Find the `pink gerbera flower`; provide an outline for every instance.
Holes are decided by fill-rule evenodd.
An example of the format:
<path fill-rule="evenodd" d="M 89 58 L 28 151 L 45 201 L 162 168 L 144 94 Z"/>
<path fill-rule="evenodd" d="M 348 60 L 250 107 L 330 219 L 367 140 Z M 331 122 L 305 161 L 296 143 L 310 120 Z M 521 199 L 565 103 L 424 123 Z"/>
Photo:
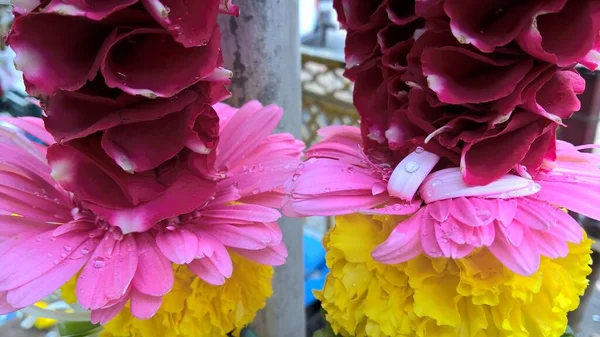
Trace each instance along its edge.
<path fill-rule="evenodd" d="M 218 177 L 217 192 L 209 201 L 192 212 L 160 221 L 147 231 L 126 234 L 84 206 L 75 195 L 66 191 L 52 179 L 45 157 L 46 147 L 28 140 L 22 130 L 51 145 L 53 139 L 43 128 L 40 119 L 5 119 L 0 126 L 0 148 L 4 156 L 0 168 L 0 208 L 4 211 L 0 218 L 0 313 L 6 313 L 31 305 L 50 294 L 79 273 L 76 290 L 79 304 L 92 311 L 92 321 L 105 323 L 117 314 L 129 300 L 132 313 L 139 318 L 150 318 L 161 305 L 162 296 L 169 292 L 173 284 L 172 263 L 185 264 L 202 279 L 211 284 L 222 284 L 232 271 L 229 249 L 263 264 L 278 265 L 284 263 L 287 253 L 276 221 L 281 215 L 267 205 L 281 203 L 283 179 L 277 176 L 278 172 L 291 172 L 297 167 L 303 145 L 290 135 L 269 135 L 281 117 L 281 109 L 271 106 L 263 108 L 259 103 L 253 102 L 238 111 L 221 104 L 215 107 L 228 122 L 222 124 L 223 141 L 217 148 Z M 272 153 L 280 154 L 279 165 L 275 164 Z M 195 162 L 192 154 L 189 164 L 206 163 L 203 159 Z"/>
<path fill-rule="evenodd" d="M 485 186 L 470 186 L 465 183 L 459 168 L 446 168 L 431 173 L 440 158 L 419 147 L 392 168 L 385 160 L 378 163 L 360 150 L 360 131 L 352 127 L 328 127 L 319 132 L 325 139 L 307 151 L 308 161 L 295 174 L 289 187 L 290 196 L 284 206 L 284 213 L 292 215 L 338 215 L 351 213 L 413 215 L 408 219 L 400 222 L 388 239 L 373 252 L 373 257 L 380 262 L 392 264 L 403 262 L 424 253 L 432 257 L 463 258 L 477 248 L 486 247 L 509 268 L 522 275 L 529 275 L 537 271 L 541 255 L 553 258 L 564 257 L 568 253 L 567 242 L 578 242 L 583 238 L 579 224 L 559 207 L 563 207 L 600 220 L 600 212 L 596 206 L 600 200 L 600 160 L 592 154 L 579 152 L 579 148 L 558 140 L 556 161 L 545 163 L 543 170 L 531 179 L 509 174 Z"/>

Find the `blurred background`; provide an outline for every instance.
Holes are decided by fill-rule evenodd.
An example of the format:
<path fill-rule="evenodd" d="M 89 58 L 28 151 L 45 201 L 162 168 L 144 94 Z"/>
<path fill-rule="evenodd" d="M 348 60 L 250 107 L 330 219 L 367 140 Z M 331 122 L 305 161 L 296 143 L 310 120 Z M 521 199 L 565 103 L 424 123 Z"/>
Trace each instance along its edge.
<path fill-rule="evenodd" d="M 358 125 L 358 116 L 352 104 L 353 84 L 343 77 L 344 67 L 344 43 L 346 34 L 339 26 L 333 6 L 333 0 L 299 0 L 300 30 L 302 70 L 301 75 L 303 116 L 302 136 L 308 147 L 316 141 L 316 130 L 326 125 Z M 308 218 L 304 233 L 304 247 L 305 303 L 307 312 L 308 336 L 323 326 L 323 321 L 318 303 L 312 293 L 312 289 L 321 289 L 328 271 L 325 262 L 325 252 L 320 242 L 323 235 L 332 224 L 332 219 L 323 217 Z M 559 137 L 576 145 L 590 143 L 600 144 L 600 135 L 597 131 L 600 111 L 600 78 L 595 73 L 581 70 L 587 82 L 586 92 L 581 97 L 583 108 L 567 121 L 568 128 L 561 129 Z M 12 59 L 15 55 L 0 42 L 0 114 L 18 116 L 42 116 L 38 106 L 26 96 L 20 73 L 14 69 Z M 600 275 L 600 245 L 596 243 L 593 258 L 595 262 L 590 284 L 579 310 L 570 316 L 570 323 L 577 332 L 579 337 L 600 337 L 600 283 L 597 282 Z M 53 322 L 17 313 L 0 317 L 0 337 L 55 337 L 43 329 Z M 6 0 L 0 0 L 0 31 L 3 35 L 8 30 L 11 19 L 10 10 Z M 600 223 L 579 216 L 580 222 L 592 237 L 600 238 Z"/>

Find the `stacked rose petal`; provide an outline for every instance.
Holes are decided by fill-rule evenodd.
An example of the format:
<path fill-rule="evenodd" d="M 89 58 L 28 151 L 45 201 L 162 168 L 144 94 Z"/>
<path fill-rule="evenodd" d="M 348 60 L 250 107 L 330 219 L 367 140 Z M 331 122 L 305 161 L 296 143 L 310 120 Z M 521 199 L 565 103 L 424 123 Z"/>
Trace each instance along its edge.
<path fill-rule="evenodd" d="M 428 136 L 426 148 L 462 167 L 465 180 L 471 184 L 486 184 L 513 170 L 535 175 L 546 157 L 562 119 L 570 117 L 581 105 L 575 96 L 583 91 L 584 82 L 574 69 L 576 62 L 595 70 L 600 61 L 600 4 L 596 1 L 531 1 L 523 4 L 507 1 L 418 0 L 409 2 L 392 0 L 374 1 L 340 0 L 335 2 L 342 25 L 348 30 L 346 49 L 347 75 L 356 81 L 354 97 L 356 107 L 361 115 L 367 148 L 388 147 L 405 155 Z"/>
<path fill-rule="evenodd" d="M 207 284 L 222 285 L 232 274 L 231 252 L 267 266 L 284 264 L 287 254 L 277 222 L 281 214 L 274 209 L 282 203 L 284 182 L 298 164 L 303 144 L 287 134 L 270 135 L 283 115 L 280 108 L 251 102 L 238 109 L 217 103 L 229 94 L 225 86 L 232 73 L 222 68 L 221 40 L 217 17 L 219 13 L 238 15 L 238 7 L 225 0 L 14 0 L 16 20 L 7 40 L 17 55 L 15 63 L 22 70 L 29 93 L 39 98 L 45 113 L 43 122 L 37 119 L 5 119 L 0 126 L 0 147 L 4 148 L 0 170 L 0 207 L 5 215 L 0 216 L 0 313 L 13 311 L 30 305 L 53 292 L 73 277 L 77 277 L 76 295 L 81 306 L 92 311 L 92 321 L 106 323 L 128 303 L 134 316 L 147 319 L 159 310 L 163 297 L 174 287 L 173 264 L 184 265 Z M 25 138 L 24 132 L 34 135 L 48 146 L 37 145 Z"/>

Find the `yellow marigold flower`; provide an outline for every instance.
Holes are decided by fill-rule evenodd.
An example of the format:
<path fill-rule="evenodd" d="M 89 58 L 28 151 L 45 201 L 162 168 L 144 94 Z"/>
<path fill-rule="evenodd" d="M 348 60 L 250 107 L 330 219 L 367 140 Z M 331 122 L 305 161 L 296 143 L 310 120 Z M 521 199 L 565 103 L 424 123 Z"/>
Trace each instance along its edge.
<path fill-rule="evenodd" d="M 171 337 L 223 337 L 232 332 L 234 336 L 238 336 L 242 328 L 252 322 L 257 312 L 265 306 L 267 298 L 272 295 L 272 285 L 273 267 L 262 265 L 231 253 L 233 264 L 233 273 L 223 286 L 216 286 L 208 284 L 189 271 L 187 267 L 174 265 L 175 277 L 175 283 L 173 289 L 163 299 L 163 304 L 155 316 L 148 320 L 141 320 L 132 316 L 129 310 L 124 310 L 104 326 L 104 330 L 100 333 L 100 337 L 146 337 L 150 336 Z M 70 289 L 62 287 L 63 297 L 74 292 L 74 283 Z"/>
<path fill-rule="evenodd" d="M 404 263 L 393 265 L 385 265 L 372 260 L 371 251 L 386 239 L 401 218 L 388 216 L 349 215 L 337 217 L 335 227 L 323 238 L 327 251 L 327 261 L 330 271 L 323 290 L 316 293 L 327 313 L 326 317 L 335 332 L 344 336 L 365 337 L 394 337 L 399 336 L 414 337 L 558 337 L 565 331 L 567 324 L 567 312 L 576 309 L 588 282 L 586 277 L 591 271 L 590 240 L 586 238 L 582 243 L 570 246 L 569 256 L 559 259 L 543 258 L 538 272 L 529 277 L 518 275 L 506 268 L 486 249 L 481 249 L 462 259 L 430 258 L 423 255 Z"/>

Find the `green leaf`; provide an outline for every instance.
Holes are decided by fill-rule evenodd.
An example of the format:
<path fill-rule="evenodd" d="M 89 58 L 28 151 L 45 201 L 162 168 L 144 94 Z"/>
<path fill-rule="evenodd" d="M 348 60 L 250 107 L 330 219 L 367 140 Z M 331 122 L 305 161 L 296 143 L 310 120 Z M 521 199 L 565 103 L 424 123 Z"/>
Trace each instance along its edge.
<path fill-rule="evenodd" d="M 576 337 L 575 333 L 573 331 L 570 326 L 567 326 L 567 330 L 566 331 L 562 336 L 563 337 Z"/>
<path fill-rule="evenodd" d="M 320 330 L 316 331 L 313 335 L 313 337 L 341 337 L 340 335 L 336 334 L 328 323 L 326 327 Z"/>
<path fill-rule="evenodd" d="M 102 330 L 102 326 L 88 322 L 63 322 L 58 325 L 58 330 L 61 337 L 85 337 L 90 336 Z"/>

